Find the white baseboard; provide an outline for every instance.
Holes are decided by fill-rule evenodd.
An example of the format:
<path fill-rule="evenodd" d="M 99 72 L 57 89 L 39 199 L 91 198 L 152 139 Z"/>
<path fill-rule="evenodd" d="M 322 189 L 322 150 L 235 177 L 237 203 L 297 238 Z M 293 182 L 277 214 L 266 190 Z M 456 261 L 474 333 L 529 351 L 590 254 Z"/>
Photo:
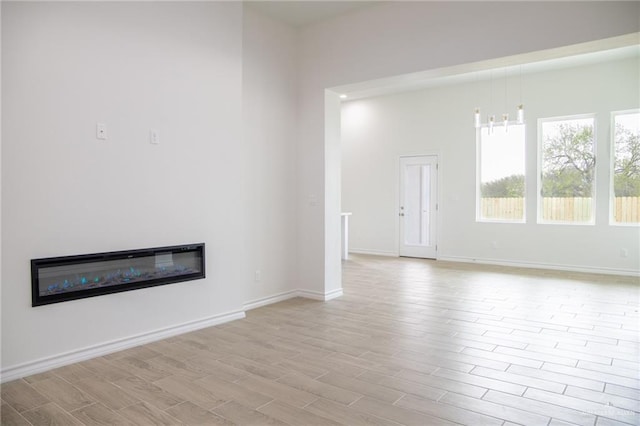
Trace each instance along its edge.
<path fill-rule="evenodd" d="M 244 305 L 245 312 L 246 311 L 276 303 L 293 298 L 298 297 L 322 301 L 327 301 L 342 296 L 343 291 L 341 288 L 325 293 L 323 293 L 310 290 L 297 289 L 262 298 L 247 302 Z"/>
<path fill-rule="evenodd" d="M 339 297 L 343 295 L 343 290 L 344 289 L 340 288 L 325 293 L 323 301 L 328 301 Z"/>
<path fill-rule="evenodd" d="M 221 324 L 239 319 L 245 318 L 245 311 L 286 300 L 295 297 L 301 297 L 323 301 L 327 301 L 339 297 L 343 294 L 342 288 L 325 293 L 299 289 L 285 292 L 247 302 L 244 305 L 243 310 L 226 313 L 157 330 L 80 349 L 5 368 L 0 371 L 0 383 L 3 383 L 78 362 L 101 356 L 192 331 Z"/>
<path fill-rule="evenodd" d="M 363 249 L 355 248 L 349 248 L 349 253 L 359 254 L 376 255 L 380 256 L 399 257 L 398 253 L 394 252 L 378 250 Z"/>
<path fill-rule="evenodd" d="M 301 289 L 297 290 L 297 296 L 310 299 L 324 301 L 328 301 L 338 297 L 342 296 L 343 292 L 342 288 L 324 293 L 319 292 L 310 290 L 305 290 Z"/>
<path fill-rule="evenodd" d="M 600 274 L 630 276 L 640 276 L 640 271 L 634 270 L 583 266 L 542 263 L 519 261 L 515 261 L 499 259 L 475 258 L 455 256 L 438 256 L 438 260 L 443 261 L 486 264 L 491 265 L 517 267 L 535 269 L 560 270 L 561 271 L 578 272 Z"/>
<path fill-rule="evenodd" d="M 298 290 L 292 290 L 286 292 L 280 293 L 275 295 L 253 300 L 245 303 L 244 306 L 244 310 L 246 311 L 286 300 L 299 296 Z"/>
<path fill-rule="evenodd" d="M 5 368 L 0 371 L 0 383 L 6 382 L 46 371 L 66 365 L 82 361 L 144 344 L 208 327 L 217 325 L 246 317 L 244 311 L 234 311 L 161 329 L 84 348 L 49 357 Z"/>

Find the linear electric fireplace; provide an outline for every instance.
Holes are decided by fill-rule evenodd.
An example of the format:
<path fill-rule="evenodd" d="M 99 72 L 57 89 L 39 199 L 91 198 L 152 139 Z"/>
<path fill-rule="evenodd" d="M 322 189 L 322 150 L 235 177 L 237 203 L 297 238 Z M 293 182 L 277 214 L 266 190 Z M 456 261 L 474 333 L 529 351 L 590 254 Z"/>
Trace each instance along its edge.
<path fill-rule="evenodd" d="M 36 306 L 161 285 L 205 278 L 205 243 L 153 248 L 49 258 L 31 260 L 32 288 L 32 306 Z"/>

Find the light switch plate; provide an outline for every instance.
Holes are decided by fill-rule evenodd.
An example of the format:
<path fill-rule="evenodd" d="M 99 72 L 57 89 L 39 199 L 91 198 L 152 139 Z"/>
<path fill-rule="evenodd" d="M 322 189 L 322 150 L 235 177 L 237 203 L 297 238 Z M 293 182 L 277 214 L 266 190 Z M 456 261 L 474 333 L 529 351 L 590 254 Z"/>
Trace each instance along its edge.
<path fill-rule="evenodd" d="M 106 124 L 102 123 L 97 123 L 96 126 L 96 138 L 102 140 L 106 140 L 107 138 L 107 128 Z"/>
<path fill-rule="evenodd" d="M 153 144 L 160 144 L 160 140 L 158 132 L 155 130 L 150 130 L 150 143 Z"/>

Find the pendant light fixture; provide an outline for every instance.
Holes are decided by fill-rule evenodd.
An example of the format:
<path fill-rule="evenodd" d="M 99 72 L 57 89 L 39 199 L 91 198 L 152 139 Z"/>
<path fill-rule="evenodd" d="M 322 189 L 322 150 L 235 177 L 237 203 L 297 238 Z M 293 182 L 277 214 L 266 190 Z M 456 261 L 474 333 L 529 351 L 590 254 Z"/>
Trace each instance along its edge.
<path fill-rule="evenodd" d="M 522 101 L 522 67 L 520 64 L 519 71 L 519 103 L 516 108 L 516 115 L 515 113 L 516 124 L 524 124 L 524 107 Z M 482 127 L 480 107 L 476 107 L 474 110 L 474 127 L 477 129 Z M 493 107 L 493 70 L 490 70 L 489 104 L 491 110 Z M 496 116 L 493 114 L 488 114 L 486 126 L 488 127 L 490 133 L 492 133 L 496 122 Z M 504 71 L 504 97 L 505 109 L 506 111 L 507 97 L 507 69 L 505 66 Z M 508 131 L 509 121 L 509 113 L 505 113 L 501 114 L 502 121 L 505 131 Z"/>

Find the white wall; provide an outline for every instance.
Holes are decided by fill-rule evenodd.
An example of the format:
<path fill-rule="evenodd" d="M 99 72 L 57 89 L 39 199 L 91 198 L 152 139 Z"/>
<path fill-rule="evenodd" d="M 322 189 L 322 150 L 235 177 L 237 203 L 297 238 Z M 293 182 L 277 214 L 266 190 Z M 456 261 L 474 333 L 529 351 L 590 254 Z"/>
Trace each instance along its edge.
<path fill-rule="evenodd" d="M 295 126 L 296 108 L 296 33 L 292 28 L 257 13 L 249 6 L 244 11 L 243 56 L 243 129 L 247 152 L 248 175 L 251 188 L 251 197 L 246 207 L 252 214 L 250 226 L 251 243 L 247 248 L 247 253 L 255 270 L 260 270 L 260 282 L 252 279 L 246 289 L 245 301 L 249 303 L 263 300 L 295 289 L 296 229 L 297 219 L 295 214 L 296 194 L 295 164 L 296 156 Z"/>
<path fill-rule="evenodd" d="M 392 2 L 354 12 L 304 29 L 300 37 L 300 66 L 298 147 L 299 217 L 298 245 L 299 249 L 298 281 L 309 290 L 324 292 L 333 290 L 340 281 L 339 235 L 340 183 L 326 176 L 340 169 L 339 160 L 332 153 L 339 149 L 339 140 L 335 137 L 325 138 L 325 89 L 345 84 L 551 48 L 626 34 L 638 31 L 639 4 L 634 2 Z M 330 114 L 340 114 L 336 107 Z"/>
<path fill-rule="evenodd" d="M 229 2 L 168 3 L 164 2 L 120 3 L 2 2 L 2 304 L 2 369 L 10 368 L 26 362 L 242 309 L 246 282 L 253 279 L 253 266 L 244 253 L 252 242 L 248 225 L 254 212 L 248 209 L 247 149 L 242 142 L 242 4 Z M 31 308 L 29 259 L 35 258 L 187 243 L 206 242 L 207 279 L 193 281 L 39 307 Z M 108 124 L 108 141 L 95 139 L 96 121 Z M 161 145 L 149 145 L 149 129 L 159 130 Z"/>
<path fill-rule="evenodd" d="M 439 258 L 508 262 L 626 273 L 640 272 L 640 228 L 608 225 L 610 137 L 610 112 L 640 107 L 638 76 L 640 72 L 638 57 L 622 60 L 523 76 L 523 95 L 527 116 L 527 224 L 476 223 L 475 216 L 476 149 L 472 115 L 473 108 L 479 105 L 484 113 L 489 113 L 489 82 L 485 81 L 347 102 L 342 106 L 342 207 L 354 213 L 350 226 L 350 245 L 353 249 L 398 255 L 399 156 L 440 153 Z M 597 113 L 597 214 L 595 226 L 536 225 L 537 118 L 585 113 Z M 504 108 L 504 80 L 498 72 L 493 85 L 494 114 L 500 116 Z M 507 107 L 513 115 L 519 98 L 518 78 L 509 78 Z M 627 259 L 620 256 L 621 247 L 630 251 Z"/>

